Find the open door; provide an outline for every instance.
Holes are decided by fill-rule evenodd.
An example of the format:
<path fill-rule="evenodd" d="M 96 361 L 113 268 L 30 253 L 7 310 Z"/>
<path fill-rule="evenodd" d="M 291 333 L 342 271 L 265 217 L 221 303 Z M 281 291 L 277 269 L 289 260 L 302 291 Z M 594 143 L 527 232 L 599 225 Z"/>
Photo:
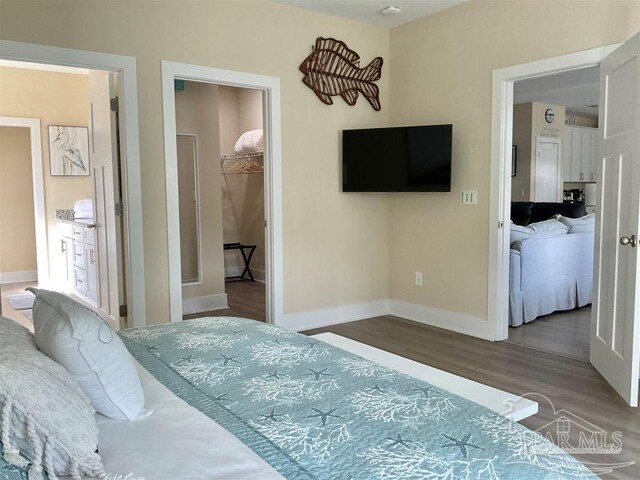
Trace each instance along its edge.
<path fill-rule="evenodd" d="M 590 361 L 630 406 L 638 406 L 638 389 L 640 366 L 640 291 L 639 270 L 640 176 L 640 32 L 618 48 L 601 63 L 599 149 L 597 172 L 598 199 L 600 208 L 597 216 L 594 275 L 594 300 L 592 314 Z"/>
<path fill-rule="evenodd" d="M 90 155 L 93 183 L 94 221 L 96 228 L 96 242 L 97 246 L 95 260 L 97 275 L 97 309 L 100 314 L 111 321 L 113 326 L 119 326 L 121 314 L 126 316 L 126 312 L 119 309 L 124 294 L 122 260 L 122 207 L 119 181 L 118 110 L 118 103 L 115 91 L 115 74 L 98 71 L 91 71 L 89 93 L 90 115 Z"/>

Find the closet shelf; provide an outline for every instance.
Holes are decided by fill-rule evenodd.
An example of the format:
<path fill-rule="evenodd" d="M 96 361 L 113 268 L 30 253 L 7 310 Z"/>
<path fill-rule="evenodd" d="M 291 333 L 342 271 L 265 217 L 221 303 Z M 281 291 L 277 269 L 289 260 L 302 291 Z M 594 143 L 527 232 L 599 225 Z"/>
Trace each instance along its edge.
<path fill-rule="evenodd" d="M 239 175 L 260 173 L 264 173 L 263 160 L 264 152 L 254 152 L 256 153 L 242 154 L 222 155 L 220 158 L 221 171 L 222 175 Z"/>

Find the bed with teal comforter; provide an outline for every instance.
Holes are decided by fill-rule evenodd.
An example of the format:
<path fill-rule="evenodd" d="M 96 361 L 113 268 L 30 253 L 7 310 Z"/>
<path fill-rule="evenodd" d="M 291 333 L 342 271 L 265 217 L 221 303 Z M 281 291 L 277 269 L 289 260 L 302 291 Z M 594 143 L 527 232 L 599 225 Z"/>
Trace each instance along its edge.
<path fill-rule="evenodd" d="M 226 428 L 285 477 L 292 480 L 398 480 L 589 479 L 598 478 L 579 462 L 537 434 L 477 404 L 304 335 L 251 320 L 228 317 L 194 319 L 174 324 L 121 331 L 121 336 L 132 355 L 155 377 L 178 396 Z"/>

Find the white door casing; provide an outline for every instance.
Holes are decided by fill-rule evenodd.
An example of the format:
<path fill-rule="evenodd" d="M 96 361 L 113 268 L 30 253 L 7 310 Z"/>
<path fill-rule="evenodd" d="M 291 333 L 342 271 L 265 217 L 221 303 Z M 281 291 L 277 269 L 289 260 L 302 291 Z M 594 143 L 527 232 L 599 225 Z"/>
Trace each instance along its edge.
<path fill-rule="evenodd" d="M 92 71 L 90 75 L 89 98 L 90 113 L 89 126 L 89 145 L 93 184 L 94 220 L 96 230 L 97 280 L 97 307 L 100 313 L 108 318 L 116 325 L 120 323 L 119 306 L 123 293 L 121 271 L 122 262 L 121 223 L 121 215 L 116 215 L 116 203 L 120 203 L 119 186 L 117 128 L 116 114 L 111 107 L 111 99 L 115 98 L 114 89 L 115 80 L 114 74 L 107 72 Z"/>
<path fill-rule="evenodd" d="M 168 61 L 162 61 L 162 90 L 167 203 L 167 220 L 170 308 L 170 322 L 182 321 L 183 310 L 182 304 L 181 261 L 179 223 L 179 211 L 175 108 L 175 80 L 178 79 L 262 90 L 263 94 L 263 126 L 265 134 L 264 169 L 264 191 L 266 268 L 266 306 L 267 322 L 280 325 L 284 318 L 284 307 L 282 185 L 280 78 Z"/>
<path fill-rule="evenodd" d="M 636 244 L 640 232 L 640 33 L 638 33 L 602 61 L 600 79 L 600 109 L 599 154 L 597 158 L 597 188 L 599 211 L 597 215 L 594 275 L 594 299 L 592 313 L 590 361 L 630 406 L 638 406 L 638 383 L 640 367 L 640 315 L 639 248 Z"/>
<path fill-rule="evenodd" d="M 0 116 L 0 127 L 17 127 L 29 129 L 31 158 L 32 178 L 34 205 L 35 233 L 36 247 L 37 278 L 39 286 L 46 288 L 49 287 L 50 277 L 50 262 L 48 238 L 46 222 L 46 216 L 44 192 L 43 169 L 41 134 L 41 124 L 40 119 L 32 118 Z"/>
<path fill-rule="evenodd" d="M 557 202 L 562 200 L 562 180 L 561 149 L 561 140 L 558 138 L 546 137 L 536 137 L 536 156 L 535 167 L 534 202 Z"/>

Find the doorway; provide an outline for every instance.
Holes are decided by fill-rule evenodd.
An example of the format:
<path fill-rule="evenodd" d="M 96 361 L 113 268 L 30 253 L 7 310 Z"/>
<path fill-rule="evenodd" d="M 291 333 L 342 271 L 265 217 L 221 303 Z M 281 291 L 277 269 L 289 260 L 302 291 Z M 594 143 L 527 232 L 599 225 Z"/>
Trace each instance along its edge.
<path fill-rule="evenodd" d="M 280 156 L 280 105 L 279 80 L 271 77 L 163 61 L 163 99 L 167 188 L 171 320 L 175 322 L 211 311 L 254 318 L 276 324 L 283 316 L 281 163 Z M 192 92 L 201 89 L 203 98 L 216 96 L 215 108 L 193 109 L 218 134 L 214 140 L 209 129 L 206 134 L 185 130 L 176 101 L 190 88 Z M 182 218 L 181 207 L 189 197 L 180 193 L 180 167 L 177 157 L 188 158 L 186 165 L 198 165 L 192 177 L 183 183 L 198 189 L 191 197 L 191 214 Z M 242 97 L 245 108 L 235 107 L 236 117 L 241 110 L 251 121 L 229 121 L 229 113 L 220 115 L 221 109 L 227 108 L 233 97 Z M 196 161 L 191 161 L 189 143 L 179 133 L 196 134 Z M 197 255 L 183 253 L 182 242 L 200 246 Z M 185 286 L 182 279 L 187 270 L 182 263 L 189 263 L 192 273 Z M 203 180 L 217 179 L 217 185 L 209 189 L 203 188 Z M 205 244 L 205 230 L 213 224 L 210 237 L 216 241 Z M 182 297 L 186 287 L 198 293 L 194 298 Z M 212 290 L 205 277 L 213 274 L 217 290 Z M 189 227 L 186 223 L 187 216 L 202 220 Z M 218 268 L 206 268 L 208 254 Z M 191 231 L 191 240 L 182 237 L 181 231 Z M 202 265 L 202 270 L 193 274 L 198 265 Z M 226 106 L 217 101 L 218 93 Z M 213 143 L 209 149 L 203 142 Z"/>
<path fill-rule="evenodd" d="M 590 327 L 594 264 L 596 197 L 596 167 L 600 87 L 600 68 L 596 66 L 516 81 L 514 87 L 513 124 L 513 150 L 511 180 L 509 260 L 509 317 L 508 342 L 549 353 L 589 363 Z"/>
<path fill-rule="evenodd" d="M 490 218 L 495 222 L 490 229 L 489 298 L 489 321 L 495 329 L 495 338 L 502 341 L 508 337 L 510 252 L 506 247 L 510 241 L 510 217 L 511 185 L 510 178 L 512 146 L 513 90 L 515 81 L 600 65 L 602 87 L 599 103 L 603 120 L 598 132 L 597 183 L 597 202 L 604 214 L 596 216 L 593 295 L 594 301 L 590 333 L 590 362 L 617 391 L 630 406 L 638 406 L 638 382 L 640 375 L 640 322 L 637 301 L 640 297 L 638 275 L 637 237 L 640 203 L 637 186 L 640 182 L 640 171 L 637 167 L 640 156 L 640 69 L 640 34 L 636 34 L 624 44 L 609 46 L 497 70 L 493 74 L 492 162 Z"/>
<path fill-rule="evenodd" d="M 37 235 L 49 247 L 48 256 L 41 261 L 38 254 L 38 276 L 32 280 L 51 289 L 61 270 L 53 252 L 60 254 L 70 252 L 73 256 L 66 265 L 68 278 L 72 286 L 78 288 L 77 300 L 94 307 L 117 329 L 126 326 L 142 326 L 146 323 L 144 300 L 144 266 L 142 248 L 139 160 L 137 137 L 137 106 L 135 70 L 135 60 L 127 57 L 0 40 L 2 62 L 20 64 L 23 69 L 64 72 L 81 70 L 84 75 L 94 72 L 118 78 L 118 83 L 114 90 L 118 99 L 113 101 L 114 95 L 105 95 L 106 104 L 88 106 L 83 113 L 87 118 L 87 125 L 72 125 L 68 122 L 47 122 L 45 134 L 41 134 L 41 145 L 49 148 L 55 155 L 48 155 L 40 162 L 39 171 L 54 177 L 62 167 L 61 177 L 71 177 L 81 166 L 73 162 L 78 151 L 72 148 L 76 143 L 84 148 L 86 138 L 86 150 L 94 150 L 106 144 L 113 145 L 121 163 L 123 182 L 118 188 L 112 188 L 120 177 L 119 172 L 111 179 L 107 178 L 113 169 L 89 172 L 90 191 L 94 192 L 103 187 L 102 202 L 96 202 L 94 198 L 82 198 L 86 213 L 93 213 L 93 218 L 73 218 L 86 222 L 77 233 L 71 228 L 66 249 L 64 240 L 57 228 L 56 210 L 70 214 L 74 207 L 60 208 L 47 204 L 45 210 L 53 212 L 54 227 L 47 226 L 43 235 Z M 100 134 L 91 127 L 100 109 L 115 113 L 111 118 L 120 130 L 112 129 L 102 139 Z M 99 301 L 100 292 L 106 292 L 97 285 L 86 284 L 88 278 L 105 279 L 118 285 L 117 296 L 110 293 L 109 307 Z M 104 251 L 122 249 L 118 262 L 112 262 L 116 268 L 102 269 L 103 275 L 98 275 L 99 262 L 105 258 L 110 260 L 113 256 L 98 255 L 98 244 L 102 241 Z M 121 224 L 121 235 L 114 235 L 104 221 L 98 226 L 93 220 L 98 219 L 102 207 L 103 219 L 115 217 L 110 225 Z M 63 92 L 48 89 L 39 92 L 38 98 L 46 97 L 48 92 L 58 96 Z M 54 148 L 65 149 L 73 158 L 55 152 Z M 87 261 L 79 265 L 74 264 L 75 255 Z M 106 235 L 110 241 L 100 240 L 102 228 Z M 47 274 L 40 275 L 41 264 L 47 268 Z M 91 271 L 92 267 L 96 268 L 95 277 Z M 91 160 L 85 167 L 91 168 Z"/>

